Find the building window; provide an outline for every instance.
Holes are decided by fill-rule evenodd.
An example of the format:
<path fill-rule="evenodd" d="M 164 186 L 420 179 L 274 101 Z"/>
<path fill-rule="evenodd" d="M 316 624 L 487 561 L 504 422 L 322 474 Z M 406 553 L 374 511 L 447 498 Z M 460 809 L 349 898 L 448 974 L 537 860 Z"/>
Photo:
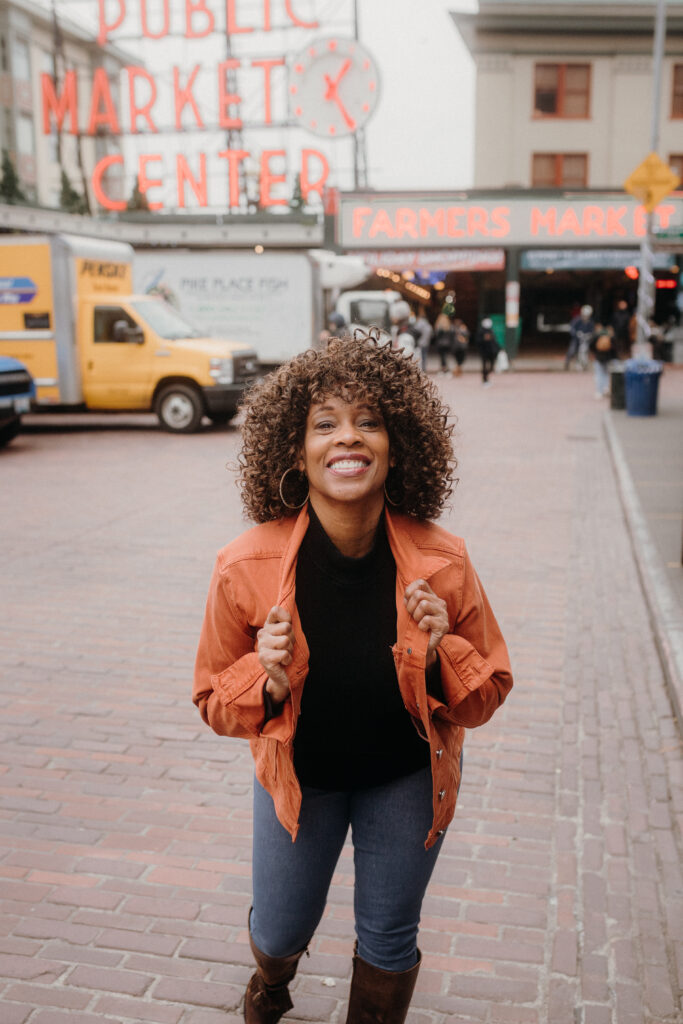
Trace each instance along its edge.
<path fill-rule="evenodd" d="M 671 118 L 683 118 L 683 64 L 675 64 L 673 70 L 672 110 Z"/>
<path fill-rule="evenodd" d="M 542 188 L 565 187 L 587 187 L 588 154 L 570 154 L 542 153 L 533 155 L 532 162 L 532 187 Z"/>
<path fill-rule="evenodd" d="M 669 159 L 669 166 L 679 177 L 683 184 L 683 153 L 679 153 L 677 154 L 670 154 Z"/>
<path fill-rule="evenodd" d="M 590 101 L 590 64 L 536 64 L 534 80 L 534 117 L 585 118 L 589 117 Z"/>
<path fill-rule="evenodd" d="M 14 80 L 20 82 L 30 82 L 30 61 L 28 44 L 24 40 L 18 39 L 14 39 L 12 46 L 12 67 L 11 69 Z"/>
<path fill-rule="evenodd" d="M 33 119 L 25 114 L 19 114 L 16 121 L 17 139 L 17 147 L 18 151 L 21 155 L 34 156 L 35 152 L 35 145 Z"/>

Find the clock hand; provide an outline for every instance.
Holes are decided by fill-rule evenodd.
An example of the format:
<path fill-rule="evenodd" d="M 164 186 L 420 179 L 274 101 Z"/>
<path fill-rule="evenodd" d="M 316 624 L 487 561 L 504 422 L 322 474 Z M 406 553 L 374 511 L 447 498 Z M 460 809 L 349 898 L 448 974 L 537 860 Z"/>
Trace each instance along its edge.
<path fill-rule="evenodd" d="M 348 128 L 352 131 L 356 126 L 355 121 L 351 117 L 344 106 L 339 96 L 338 89 L 339 83 L 351 66 L 351 60 L 347 59 L 341 67 L 335 79 L 331 79 L 329 75 L 325 74 L 324 77 L 327 88 L 325 95 L 325 99 L 331 101 L 335 101 L 339 108 L 343 118 Z"/>

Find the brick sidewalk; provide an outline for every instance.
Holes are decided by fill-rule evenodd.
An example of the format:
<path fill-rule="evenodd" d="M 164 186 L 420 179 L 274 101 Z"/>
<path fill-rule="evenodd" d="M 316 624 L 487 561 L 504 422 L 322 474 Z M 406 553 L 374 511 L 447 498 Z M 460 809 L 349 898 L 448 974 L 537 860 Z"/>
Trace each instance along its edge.
<path fill-rule="evenodd" d="M 38 419 L 0 458 L 3 488 L 2 568 L 6 609 L 1 619 L 0 878 L 0 1019 L 3 1024 L 158 1022 L 162 1024 L 237 1024 L 242 990 L 250 971 L 245 922 L 250 896 L 250 758 L 246 744 L 213 736 L 188 702 L 192 663 L 214 551 L 243 527 L 227 463 L 236 454 L 234 429 L 176 438 L 157 433 L 150 416 L 72 420 L 56 431 Z M 683 885 L 680 872 L 683 811 L 683 760 L 637 579 L 589 374 L 516 374 L 499 377 L 487 392 L 473 374 L 442 385 L 458 414 L 459 486 L 447 526 L 464 535 L 510 645 L 517 686 L 501 713 L 467 740 L 461 800 L 424 906 L 421 941 L 425 957 L 409 1024 L 670 1024 L 681 1019 L 677 978 L 683 974 Z M 346 848 L 335 877 L 328 910 L 294 987 L 292 1021 L 343 1022 L 352 944 L 352 860 Z"/>

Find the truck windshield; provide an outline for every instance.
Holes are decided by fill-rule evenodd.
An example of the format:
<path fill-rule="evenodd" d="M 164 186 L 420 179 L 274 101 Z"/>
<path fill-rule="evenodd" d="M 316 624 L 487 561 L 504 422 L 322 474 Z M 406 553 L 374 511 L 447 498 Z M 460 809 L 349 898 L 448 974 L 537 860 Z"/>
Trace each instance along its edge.
<path fill-rule="evenodd" d="M 359 323 L 366 326 L 374 325 L 382 327 L 385 330 L 389 330 L 391 325 L 388 310 L 388 303 L 383 298 L 377 300 L 363 299 L 350 302 L 350 318 L 352 323 Z"/>
<path fill-rule="evenodd" d="M 169 341 L 201 337 L 201 333 L 185 321 L 183 317 L 171 306 L 161 299 L 152 298 L 144 300 L 140 300 L 130 303 L 134 310 L 159 336 Z"/>

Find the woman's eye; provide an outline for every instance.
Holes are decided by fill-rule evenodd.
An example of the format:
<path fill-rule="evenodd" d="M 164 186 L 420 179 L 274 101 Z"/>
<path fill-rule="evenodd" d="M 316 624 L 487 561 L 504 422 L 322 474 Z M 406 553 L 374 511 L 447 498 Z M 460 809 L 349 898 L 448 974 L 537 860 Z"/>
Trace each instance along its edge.
<path fill-rule="evenodd" d="M 316 430 L 332 429 L 335 425 L 329 421 L 322 421 L 314 425 Z"/>
<path fill-rule="evenodd" d="M 370 428 L 378 428 L 380 424 L 377 419 L 365 419 L 360 424 L 361 427 Z"/>

